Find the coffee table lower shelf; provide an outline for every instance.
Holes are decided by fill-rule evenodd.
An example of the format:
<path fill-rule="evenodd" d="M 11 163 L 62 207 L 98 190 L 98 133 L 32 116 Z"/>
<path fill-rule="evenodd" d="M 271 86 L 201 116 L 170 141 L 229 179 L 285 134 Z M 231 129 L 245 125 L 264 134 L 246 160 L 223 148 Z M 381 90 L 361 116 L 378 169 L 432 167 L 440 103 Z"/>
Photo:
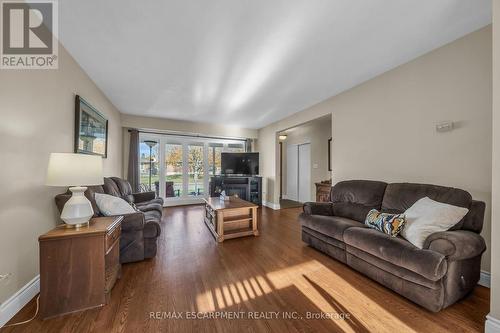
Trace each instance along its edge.
<path fill-rule="evenodd" d="M 214 226 L 206 217 L 205 219 L 205 223 L 212 234 L 218 242 L 222 242 L 229 239 L 242 237 L 249 236 L 258 236 L 259 234 L 258 230 L 255 230 L 255 231 L 251 228 L 243 228 L 226 231 L 225 231 L 223 235 L 219 235 L 215 230 Z"/>

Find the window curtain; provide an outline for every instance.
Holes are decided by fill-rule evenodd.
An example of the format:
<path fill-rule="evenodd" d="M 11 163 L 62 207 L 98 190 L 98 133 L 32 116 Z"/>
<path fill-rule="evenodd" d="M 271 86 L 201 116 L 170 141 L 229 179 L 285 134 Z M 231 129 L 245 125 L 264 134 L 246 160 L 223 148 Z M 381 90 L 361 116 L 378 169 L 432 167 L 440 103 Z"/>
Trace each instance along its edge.
<path fill-rule="evenodd" d="M 128 164 L 128 180 L 131 185 L 133 191 L 138 193 L 140 189 L 139 187 L 140 183 L 139 166 L 139 132 L 136 128 L 131 130 L 129 130 L 130 136 L 129 159 Z"/>
<path fill-rule="evenodd" d="M 246 139 L 245 146 L 246 150 L 245 148 L 246 152 L 252 152 L 252 144 L 253 140 L 251 139 Z"/>

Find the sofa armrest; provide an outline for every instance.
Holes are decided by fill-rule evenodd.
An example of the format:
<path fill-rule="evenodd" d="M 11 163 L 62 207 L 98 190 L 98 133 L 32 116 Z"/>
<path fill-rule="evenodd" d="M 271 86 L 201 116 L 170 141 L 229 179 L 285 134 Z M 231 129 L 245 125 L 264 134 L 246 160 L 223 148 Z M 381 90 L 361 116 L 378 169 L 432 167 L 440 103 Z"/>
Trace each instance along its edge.
<path fill-rule="evenodd" d="M 148 201 L 155 199 L 156 195 L 157 194 L 153 191 L 149 191 L 147 192 L 143 192 L 133 193 L 132 195 L 134 199 L 134 203 L 138 203 Z"/>
<path fill-rule="evenodd" d="M 333 212 L 332 205 L 331 203 L 307 202 L 303 204 L 303 210 L 305 214 L 310 215 L 316 215 L 333 216 Z"/>
<path fill-rule="evenodd" d="M 126 214 L 122 215 L 123 219 L 121 225 L 122 230 L 124 231 L 139 230 L 143 230 L 145 222 L 144 215 L 142 212 L 135 212 L 137 213 Z"/>
<path fill-rule="evenodd" d="M 482 254 L 486 249 L 486 245 L 484 239 L 479 235 L 473 232 L 464 230 L 457 230 L 455 231 L 451 231 L 439 232 L 431 234 L 426 240 L 423 247 L 424 249 L 428 249 L 445 255 L 450 260 L 460 260 L 472 258 Z"/>

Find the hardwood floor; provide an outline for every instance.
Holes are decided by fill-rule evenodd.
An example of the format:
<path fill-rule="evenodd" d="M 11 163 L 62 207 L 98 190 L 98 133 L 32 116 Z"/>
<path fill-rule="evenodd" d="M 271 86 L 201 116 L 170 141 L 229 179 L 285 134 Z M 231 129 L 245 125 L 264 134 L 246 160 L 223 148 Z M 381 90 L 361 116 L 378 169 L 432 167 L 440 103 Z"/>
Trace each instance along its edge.
<path fill-rule="evenodd" d="M 259 209 L 260 236 L 236 239 L 217 244 L 203 221 L 204 206 L 187 206 L 165 209 L 157 257 L 147 261 L 124 265 L 122 277 L 112 291 L 111 300 L 107 306 L 45 321 L 38 319 L 21 326 L 5 328 L 0 332 L 159 332 L 414 332 L 460 332 L 483 331 L 485 316 L 489 311 L 489 290 L 478 286 L 473 293 L 464 300 L 437 314 L 425 310 L 336 261 L 302 243 L 297 218 L 300 209 L 294 208 L 276 211 L 266 208 Z M 192 312 L 232 315 L 240 315 L 241 319 L 191 319 L 185 318 Z M 34 299 L 11 322 L 29 319 L 35 309 Z M 306 319 L 307 311 L 317 315 L 325 313 L 334 319 Z M 182 319 L 167 319 L 169 312 L 171 317 L 183 316 Z M 284 319 L 285 314 L 295 318 Z M 344 313 L 344 318 L 337 318 Z"/>
<path fill-rule="evenodd" d="M 302 207 L 302 203 L 292 200 L 285 199 L 281 199 L 280 202 L 280 207 L 281 209 L 290 208 L 297 208 Z"/>

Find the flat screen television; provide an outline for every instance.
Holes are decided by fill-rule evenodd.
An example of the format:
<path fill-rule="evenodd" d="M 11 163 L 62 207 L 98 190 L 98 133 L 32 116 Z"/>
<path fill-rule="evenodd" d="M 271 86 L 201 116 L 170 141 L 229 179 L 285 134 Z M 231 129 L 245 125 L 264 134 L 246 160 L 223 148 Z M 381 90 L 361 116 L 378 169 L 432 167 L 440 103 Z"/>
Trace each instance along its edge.
<path fill-rule="evenodd" d="M 259 153 L 226 153 L 222 152 L 221 155 L 221 173 L 224 175 L 259 175 Z"/>

